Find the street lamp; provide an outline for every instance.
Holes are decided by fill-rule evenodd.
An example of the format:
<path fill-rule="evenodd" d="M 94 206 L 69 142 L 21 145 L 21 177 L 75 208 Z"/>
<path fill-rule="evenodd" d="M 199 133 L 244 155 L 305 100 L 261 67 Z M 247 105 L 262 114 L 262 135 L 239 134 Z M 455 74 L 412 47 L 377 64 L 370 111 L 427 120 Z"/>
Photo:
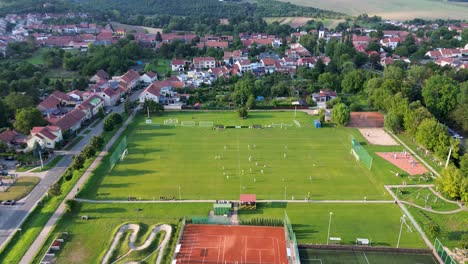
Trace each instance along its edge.
<path fill-rule="evenodd" d="M 328 230 L 327 241 L 327 245 L 329 244 L 330 230 L 331 226 L 332 214 L 334 213 L 330 212 L 329 215 L 329 223 Z"/>

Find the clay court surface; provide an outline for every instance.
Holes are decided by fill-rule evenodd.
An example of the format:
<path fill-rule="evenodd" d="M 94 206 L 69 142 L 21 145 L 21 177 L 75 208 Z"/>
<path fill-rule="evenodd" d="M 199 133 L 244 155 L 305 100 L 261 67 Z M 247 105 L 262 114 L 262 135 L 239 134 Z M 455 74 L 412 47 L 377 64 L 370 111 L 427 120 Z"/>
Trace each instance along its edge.
<path fill-rule="evenodd" d="M 418 175 L 423 174 L 428 172 L 428 170 L 414 158 L 411 154 L 407 153 L 399 152 L 377 152 L 378 155 L 405 171 L 411 175 Z"/>
<path fill-rule="evenodd" d="M 373 145 L 394 146 L 400 145 L 383 129 L 381 128 L 359 128 L 359 130 L 369 143 Z"/>
<path fill-rule="evenodd" d="M 274 227 L 231 226 L 211 225 L 195 225 L 189 224 L 185 228 L 181 242 L 181 248 L 177 256 L 177 263 L 205 263 L 209 264 L 213 263 L 226 264 L 287 264 L 285 233 L 284 228 Z"/>
<path fill-rule="evenodd" d="M 347 126 L 349 127 L 368 128 L 383 128 L 384 126 L 384 115 L 380 113 L 376 112 L 351 112 L 350 115 L 350 121 L 349 121 Z"/>

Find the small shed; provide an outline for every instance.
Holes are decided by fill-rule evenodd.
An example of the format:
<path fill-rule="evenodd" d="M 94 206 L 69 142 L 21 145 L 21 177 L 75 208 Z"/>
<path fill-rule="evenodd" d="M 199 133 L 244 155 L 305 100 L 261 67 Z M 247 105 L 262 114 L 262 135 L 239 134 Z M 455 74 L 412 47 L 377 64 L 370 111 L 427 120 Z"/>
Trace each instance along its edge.
<path fill-rule="evenodd" d="M 232 207 L 232 204 L 230 203 L 215 203 L 213 206 L 215 216 L 216 215 L 224 215 L 229 214 L 230 211 Z"/>
<path fill-rule="evenodd" d="M 317 128 L 321 128 L 322 126 L 320 120 L 315 119 L 314 122 L 314 127 Z"/>
<path fill-rule="evenodd" d="M 242 194 L 240 195 L 239 204 L 239 209 L 256 209 L 256 195 L 254 194 Z"/>

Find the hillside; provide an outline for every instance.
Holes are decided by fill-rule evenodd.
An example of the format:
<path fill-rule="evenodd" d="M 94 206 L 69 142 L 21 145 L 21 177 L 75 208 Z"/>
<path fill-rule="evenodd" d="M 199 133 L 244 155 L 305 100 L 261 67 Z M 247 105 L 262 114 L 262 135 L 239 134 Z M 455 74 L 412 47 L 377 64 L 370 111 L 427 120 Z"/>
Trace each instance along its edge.
<path fill-rule="evenodd" d="M 468 20 L 468 3 L 464 2 L 451 2 L 436 0 L 350 0 L 279 0 L 281 1 L 299 5 L 319 8 L 344 13 L 350 15 L 357 15 L 365 13 L 372 15 L 377 15 L 387 19 L 397 19 L 402 20 L 415 18 L 436 19 L 457 19 Z"/>

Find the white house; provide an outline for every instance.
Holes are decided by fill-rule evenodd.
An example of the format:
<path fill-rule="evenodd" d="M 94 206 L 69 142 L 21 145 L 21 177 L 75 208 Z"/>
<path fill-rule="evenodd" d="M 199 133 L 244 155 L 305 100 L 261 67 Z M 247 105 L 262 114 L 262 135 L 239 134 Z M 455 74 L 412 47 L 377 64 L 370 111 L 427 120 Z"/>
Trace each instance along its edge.
<path fill-rule="evenodd" d="M 161 95 L 161 87 L 160 87 L 155 83 L 153 83 L 150 85 L 140 94 L 139 99 L 140 103 L 144 103 L 146 100 L 150 101 L 149 100 L 159 103 L 159 102 Z"/>
<path fill-rule="evenodd" d="M 108 87 L 101 91 L 96 93 L 104 102 L 104 106 L 115 106 L 118 102 L 120 99 L 120 94 L 116 91 L 115 91 Z"/>
<path fill-rule="evenodd" d="M 150 71 L 146 73 L 141 76 L 140 79 L 141 82 L 149 84 L 150 83 L 152 83 L 157 80 L 157 74 L 153 72 Z"/>
<path fill-rule="evenodd" d="M 182 59 L 173 59 L 171 62 L 171 70 L 174 71 L 184 71 L 184 68 L 186 64 L 186 61 Z"/>
<path fill-rule="evenodd" d="M 389 38 L 385 38 L 381 40 L 380 39 L 380 44 L 385 47 L 390 48 L 394 50 L 398 45 L 400 41 L 400 38 L 396 37 L 393 37 Z"/>
<path fill-rule="evenodd" d="M 55 148 L 56 144 L 62 141 L 63 139 L 62 133 L 61 129 L 57 126 L 48 126 L 44 127 L 34 127 L 31 131 L 31 135 L 27 141 L 28 149 L 33 149 L 36 143 L 43 148 L 47 148 L 51 149 Z"/>
<path fill-rule="evenodd" d="M 194 58 L 193 59 L 193 65 L 195 69 L 209 68 L 213 68 L 216 67 L 216 60 L 212 57 L 196 57 Z"/>
<path fill-rule="evenodd" d="M 252 66 L 250 60 L 246 59 L 248 60 L 242 60 L 236 61 L 235 65 L 236 64 L 239 68 L 239 71 L 243 73 L 246 72 L 250 71 L 252 70 Z"/>

